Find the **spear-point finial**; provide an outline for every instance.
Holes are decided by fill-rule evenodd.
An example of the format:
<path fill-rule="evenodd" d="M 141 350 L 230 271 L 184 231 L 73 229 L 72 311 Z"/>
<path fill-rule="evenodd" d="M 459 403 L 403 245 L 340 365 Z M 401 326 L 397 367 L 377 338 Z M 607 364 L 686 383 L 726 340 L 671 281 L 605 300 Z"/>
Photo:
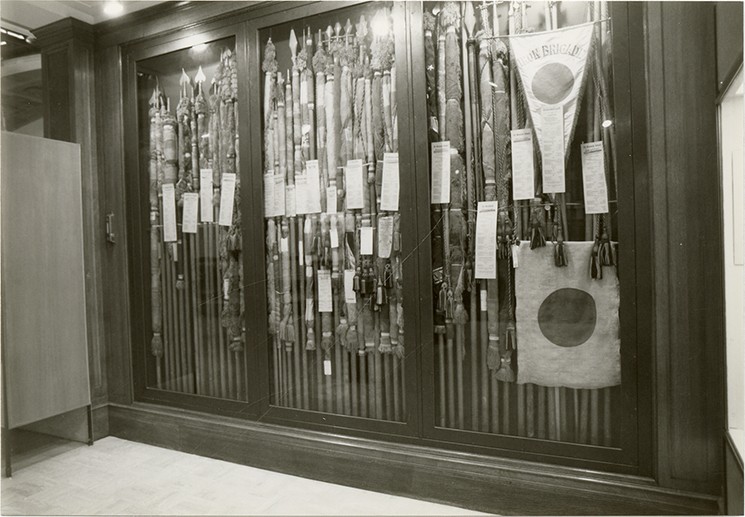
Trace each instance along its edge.
<path fill-rule="evenodd" d="M 201 64 L 199 68 L 196 75 L 194 81 L 197 85 L 198 93 L 202 93 L 202 84 L 205 80 L 206 82 L 206 77 L 202 69 Z"/>
<path fill-rule="evenodd" d="M 368 32 L 368 28 L 367 21 L 364 15 L 362 15 L 359 22 L 356 26 L 356 34 L 359 41 L 364 42 Z"/>
<path fill-rule="evenodd" d="M 475 26 L 476 20 L 474 12 L 473 5 L 470 1 L 465 3 L 464 18 L 464 25 L 466 29 L 467 35 L 469 40 L 473 38 L 473 33 Z"/>
<path fill-rule="evenodd" d="M 150 99 L 149 100 L 149 105 L 154 108 L 157 107 L 158 103 L 158 93 L 157 88 L 152 90 L 154 91 L 153 92 Z"/>
<path fill-rule="evenodd" d="M 339 21 L 337 21 L 334 27 L 334 32 L 336 37 L 339 38 L 341 33 L 342 27 Z"/>
<path fill-rule="evenodd" d="M 353 28 L 353 26 L 349 18 L 348 18 L 344 27 L 345 31 L 345 40 L 348 45 L 350 39 L 352 36 L 351 32 Z"/>
<path fill-rule="evenodd" d="M 332 45 L 333 29 L 330 24 L 329 26 L 328 24 L 326 31 L 327 42 L 328 50 L 331 51 L 332 49 Z"/>
<path fill-rule="evenodd" d="M 296 57 L 297 53 L 297 48 L 298 42 L 294 29 L 291 29 L 288 43 L 291 53 L 293 61 Z"/>
<path fill-rule="evenodd" d="M 182 73 L 179 82 L 181 87 L 180 96 L 181 97 L 187 96 L 187 85 L 191 85 L 191 81 L 185 71 L 183 67 L 182 69 Z"/>

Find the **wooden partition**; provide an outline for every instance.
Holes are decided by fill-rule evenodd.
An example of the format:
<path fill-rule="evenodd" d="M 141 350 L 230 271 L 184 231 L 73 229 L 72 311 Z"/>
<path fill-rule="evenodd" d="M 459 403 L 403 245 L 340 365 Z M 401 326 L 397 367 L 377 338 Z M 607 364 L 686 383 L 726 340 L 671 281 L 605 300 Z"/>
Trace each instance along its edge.
<path fill-rule="evenodd" d="M 11 429 L 90 404 L 88 372 L 82 221 L 80 145 L 8 133 L 2 134 L 2 289 L 3 367 L 6 416 L 4 428 Z"/>

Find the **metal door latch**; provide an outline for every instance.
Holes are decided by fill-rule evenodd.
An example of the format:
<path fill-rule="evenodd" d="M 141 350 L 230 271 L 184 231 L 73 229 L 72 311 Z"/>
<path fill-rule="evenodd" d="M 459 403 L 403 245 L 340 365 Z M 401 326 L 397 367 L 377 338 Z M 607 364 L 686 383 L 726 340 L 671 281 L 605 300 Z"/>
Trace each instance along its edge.
<path fill-rule="evenodd" d="M 113 230 L 114 225 L 113 221 L 114 217 L 114 213 L 108 213 L 105 218 L 106 224 L 105 222 L 106 239 L 108 243 L 115 243 L 115 234 Z"/>

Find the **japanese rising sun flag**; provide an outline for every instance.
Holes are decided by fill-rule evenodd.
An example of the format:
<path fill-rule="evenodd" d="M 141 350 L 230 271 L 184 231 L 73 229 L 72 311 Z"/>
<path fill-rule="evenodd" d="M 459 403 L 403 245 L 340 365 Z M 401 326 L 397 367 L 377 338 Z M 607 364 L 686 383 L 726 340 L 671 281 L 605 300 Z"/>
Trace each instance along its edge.
<path fill-rule="evenodd" d="M 544 147 L 542 136 L 543 119 L 542 112 L 544 107 L 562 107 L 564 123 L 564 145 L 569 146 L 581 98 L 592 40 L 593 23 L 551 31 L 518 35 L 510 38 L 511 53 L 515 62 L 527 101 L 536 136 L 543 153 Z"/>
<path fill-rule="evenodd" d="M 519 247 L 519 267 L 515 269 L 516 323 L 518 342 L 518 383 L 533 383 L 548 387 L 599 388 L 620 384 L 619 283 L 615 268 L 604 268 L 602 279 L 592 279 L 587 268 L 594 242 L 565 242 L 569 262 L 568 267 L 555 267 L 552 247 L 542 247 L 531 250 L 526 244 Z"/>

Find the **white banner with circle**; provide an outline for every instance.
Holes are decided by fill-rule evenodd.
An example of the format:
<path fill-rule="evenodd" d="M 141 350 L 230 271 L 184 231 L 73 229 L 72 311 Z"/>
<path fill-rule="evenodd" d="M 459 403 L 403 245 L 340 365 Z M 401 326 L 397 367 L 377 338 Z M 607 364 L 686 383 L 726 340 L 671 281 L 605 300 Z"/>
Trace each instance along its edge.
<path fill-rule="evenodd" d="M 544 107 L 563 106 L 565 149 L 570 144 L 575 121 L 581 99 L 586 72 L 588 58 L 592 45 L 593 23 L 552 31 L 517 35 L 510 38 L 511 51 L 528 104 L 530 114 L 541 151 L 543 152 L 544 144 L 542 136 L 542 111 Z"/>
<path fill-rule="evenodd" d="M 603 279 L 592 279 L 588 271 L 594 242 L 565 242 L 569 265 L 565 267 L 555 268 L 553 245 L 532 249 L 526 244 L 519 246 L 519 267 L 515 271 L 518 384 L 531 383 L 545 386 L 593 389 L 619 385 L 621 380 L 619 320 L 619 283 L 615 267 L 603 268 Z"/>

